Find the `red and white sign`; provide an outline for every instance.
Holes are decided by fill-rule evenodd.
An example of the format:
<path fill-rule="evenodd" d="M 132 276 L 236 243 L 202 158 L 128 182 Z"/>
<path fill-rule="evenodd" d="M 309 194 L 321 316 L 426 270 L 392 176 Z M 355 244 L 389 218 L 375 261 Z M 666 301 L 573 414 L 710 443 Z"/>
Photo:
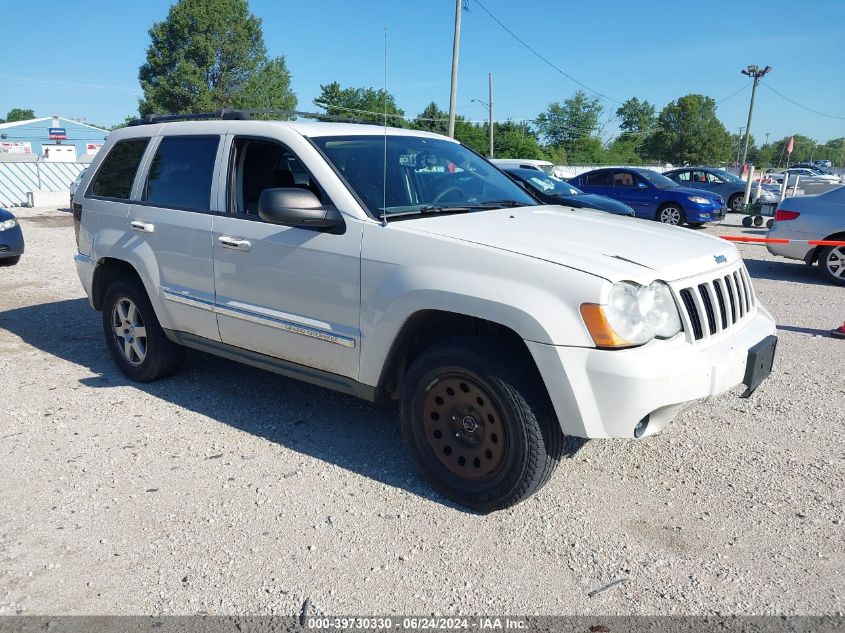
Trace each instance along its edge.
<path fill-rule="evenodd" d="M 103 147 L 103 143 L 87 143 L 86 148 L 86 154 L 94 155 Z"/>
<path fill-rule="evenodd" d="M 31 142 L 10 142 L 4 141 L 0 143 L 0 154 L 32 154 Z"/>

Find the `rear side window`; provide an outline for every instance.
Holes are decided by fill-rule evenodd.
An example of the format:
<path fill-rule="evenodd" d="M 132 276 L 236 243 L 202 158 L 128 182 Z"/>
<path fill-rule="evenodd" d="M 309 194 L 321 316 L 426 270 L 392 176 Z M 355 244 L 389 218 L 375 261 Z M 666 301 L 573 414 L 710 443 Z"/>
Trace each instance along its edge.
<path fill-rule="evenodd" d="M 104 160 L 99 170 L 92 181 L 89 191 L 90 195 L 119 199 L 129 199 L 133 182 L 141 159 L 150 139 L 148 137 L 117 142 Z"/>
<path fill-rule="evenodd" d="M 589 174 L 586 178 L 586 184 L 593 186 L 612 186 L 611 171 L 601 171 L 593 174 Z"/>
<path fill-rule="evenodd" d="M 210 210 L 210 196 L 214 164 L 220 137 L 193 137 L 166 137 L 161 140 L 151 164 L 142 199 L 158 206 L 203 210 Z"/>

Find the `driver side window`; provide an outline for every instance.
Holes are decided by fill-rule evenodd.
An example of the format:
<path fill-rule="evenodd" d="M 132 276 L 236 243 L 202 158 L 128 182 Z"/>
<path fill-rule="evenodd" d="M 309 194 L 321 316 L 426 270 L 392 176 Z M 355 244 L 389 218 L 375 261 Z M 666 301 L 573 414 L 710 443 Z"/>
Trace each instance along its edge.
<path fill-rule="evenodd" d="M 324 205 L 328 198 L 298 158 L 287 148 L 275 142 L 261 140 L 236 138 L 233 142 L 230 163 L 230 170 L 227 207 L 229 212 L 254 216 L 258 216 L 258 202 L 261 194 L 265 189 L 280 188 L 300 188 L 312 191 Z"/>

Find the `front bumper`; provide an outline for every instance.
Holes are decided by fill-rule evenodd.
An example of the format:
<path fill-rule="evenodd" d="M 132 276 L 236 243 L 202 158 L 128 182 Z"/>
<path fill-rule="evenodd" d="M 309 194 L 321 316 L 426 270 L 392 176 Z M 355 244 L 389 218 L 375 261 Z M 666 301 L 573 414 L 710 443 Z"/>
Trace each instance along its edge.
<path fill-rule="evenodd" d="M 0 231 L 0 258 L 8 258 L 23 255 L 25 246 L 22 231 L 19 224 L 9 229 Z"/>
<path fill-rule="evenodd" d="M 766 309 L 758 305 L 755 316 L 706 343 L 690 344 L 682 334 L 668 341 L 655 340 L 641 347 L 624 350 L 608 350 L 556 346 L 526 341 L 546 385 L 564 434 L 592 438 L 633 438 L 635 426 L 646 416 L 651 416 L 644 435 L 653 434 L 663 429 L 677 413 L 695 402 L 724 393 L 743 382 L 749 350 L 766 337 L 775 333 L 775 321 Z"/>
<path fill-rule="evenodd" d="M 722 206 L 720 207 L 708 205 L 695 205 L 690 211 L 687 220 L 690 222 L 707 222 L 719 220 L 723 218 L 726 212 L 726 207 Z"/>

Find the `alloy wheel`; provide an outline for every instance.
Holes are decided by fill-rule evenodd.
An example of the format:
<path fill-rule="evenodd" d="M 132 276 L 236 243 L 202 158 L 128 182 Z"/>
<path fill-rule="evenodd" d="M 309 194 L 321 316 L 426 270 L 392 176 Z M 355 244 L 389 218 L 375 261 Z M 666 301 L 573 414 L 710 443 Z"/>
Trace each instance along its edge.
<path fill-rule="evenodd" d="M 663 209 L 660 213 L 660 222 L 672 225 L 679 225 L 681 222 L 681 213 L 679 209 L 675 207 L 670 206 Z"/>
<path fill-rule="evenodd" d="M 147 351 L 147 334 L 143 319 L 134 302 L 126 297 L 122 297 L 115 302 L 112 309 L 112 323 L 116 347 L 127 362 L 135 366 L 143 364 Z"/>
<path fill-rule="evenodd" d="M 827 255 L 824 264 L 831 276 L 838 279 L 845 280 L 845 247 L 840 247 L 833 248 Z"/>

